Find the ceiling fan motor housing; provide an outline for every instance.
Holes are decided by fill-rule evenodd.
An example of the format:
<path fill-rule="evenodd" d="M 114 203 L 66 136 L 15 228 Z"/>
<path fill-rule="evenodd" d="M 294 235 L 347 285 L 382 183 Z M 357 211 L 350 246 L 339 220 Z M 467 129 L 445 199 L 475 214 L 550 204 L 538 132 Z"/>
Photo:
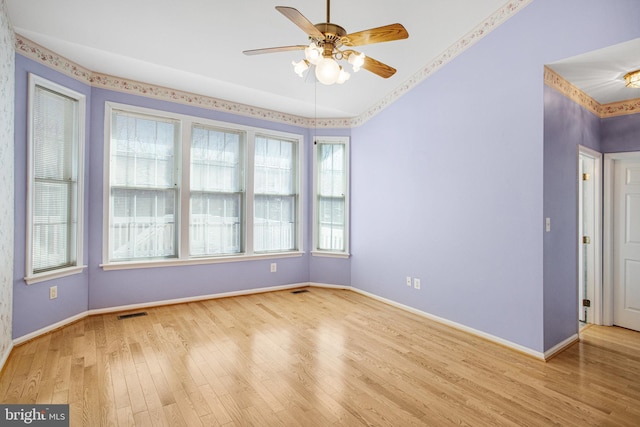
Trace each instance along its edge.
<path fill-rule="evenodd" d="M 317 44 L 324 49 L 324 57 L 332 54 L 334 48 L 338 48 L 342 46 L 342 38 L 347 35 L 346 30 L 342 27 L 338 25 L 330 23 L 321 23 L 314 25 L 318 30 L 324 34 L 324 40 L 317 40 Z"/>

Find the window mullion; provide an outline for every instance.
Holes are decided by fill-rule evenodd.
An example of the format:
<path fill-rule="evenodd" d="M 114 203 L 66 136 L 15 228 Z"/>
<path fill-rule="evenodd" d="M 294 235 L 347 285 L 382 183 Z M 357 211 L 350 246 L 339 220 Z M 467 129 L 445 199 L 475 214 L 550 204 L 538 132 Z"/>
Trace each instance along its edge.
<path fill-rule="evenodd" d="M 178 259 L 185 259 L 189 257 L 189 228 L 191 188 L 190 173 L 191 151 L 192 123 L 183 119 L 182 124 L 181 140 L 178 146 L 181 147 L 180 154 L 181 161 L 175 163 L 181 165 L 176 175 L 181 178 L 176 186 L 179 194 L 179 213 L 178 220 L 180 225 L 178 229 L 179 233 L 178 241 L 179 247 Z"/>
<path fill-rule="evenodd" d="M 254 228 L 255 190 L 254 186 L 255 148 L 255 132 L 247 132 L 246 154 L 245 159 L 246 164 L 245 173 L 245 201 L 244 205 L 245 225 L 245 249 L 248 256 L 255 252 L 254 247 Z"/>

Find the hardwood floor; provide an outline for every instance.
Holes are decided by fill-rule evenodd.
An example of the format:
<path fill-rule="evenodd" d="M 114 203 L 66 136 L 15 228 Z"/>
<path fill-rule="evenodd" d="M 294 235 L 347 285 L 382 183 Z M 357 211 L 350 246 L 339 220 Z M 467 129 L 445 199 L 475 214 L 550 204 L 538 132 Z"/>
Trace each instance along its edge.
<path fill-rule="evenodd" d="M 242 425 L 271 426 L 385 425 L 396 426 L 424 425 L 515 426 L 637 426 L 640 422 L 640 333 L 617 328 L 592 326 L 581 331 L 581 341 L 546 363 L 349 291 L 314 288 L 305 293 L 277 292 L 146 309 L 147 316 L 120 319 L 114 314 L 92 316 L 15 348 L 0 378 L 1 403 L 70 403 L 71 426 L 221 426 Z"/>

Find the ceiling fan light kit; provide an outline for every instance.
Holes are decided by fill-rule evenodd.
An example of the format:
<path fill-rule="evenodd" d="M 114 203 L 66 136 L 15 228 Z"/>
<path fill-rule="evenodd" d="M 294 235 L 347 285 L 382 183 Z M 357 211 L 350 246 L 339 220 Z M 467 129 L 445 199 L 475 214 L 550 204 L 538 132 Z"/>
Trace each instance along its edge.
<path fill-rule="evenodd" d="M 280 6 L 275 7 L 278 11 L 307 33 L 310 41 L 310 45 L 298 45 L 259 49 L 243 51 L 247 55 L 303 50 L 306 58 L 299 61 L 292 61 L 294 72 L 302 78 L 313 64 L 317 80 L 326 85 L 341 84 L 350 79 L 351 73 L 347 72 L 338 61 L 346 60 L 351 66 L 354 73 L 363 68 L 383 78 L 388 78 L 395 74 L 395 69 L 364 54 L 350 49 L 346 50 L 340 50 L 344 46 L 350 47 L 403 39 L 408 38 L 408 33 L 402 25 L 397 23 L 349 34 L 341 26 L 330 23 L 330 0 L 327 0 L 327 13 L 326 22 L 314 25 L 296 9 L 290 7 Z"/>
<path fill-rule="evenodd" d="M 624 77 L 626 86 L 630 88 L 640 88 L 640 70 L 636 70 L 626 74 Z"/>

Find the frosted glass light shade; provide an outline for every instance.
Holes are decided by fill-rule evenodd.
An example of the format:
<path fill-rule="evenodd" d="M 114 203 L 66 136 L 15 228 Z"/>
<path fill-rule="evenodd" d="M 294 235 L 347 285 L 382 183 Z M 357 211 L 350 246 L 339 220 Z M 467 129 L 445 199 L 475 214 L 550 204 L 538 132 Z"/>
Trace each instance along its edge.
<path fill-rule="evenodd" d="M 310 63 L 316 66 L 322 58 L 323 50 L 318 46 L 315 43 L 311 42 L 308 47 L 304 48 L 305 55 L 305 59 Z"/>
<path fill-rule="evenodd" d="M 324 57 L 317 63 L 315 73 L 318 80 L 322 83 L 326 85 L 330 85 L 335 84 L 337 80 L 340 73 L 340 67 L 335 60 L 329 57 Z"/>
<path fill-rule="evenodd" d="M 348 58 L 348 62 L 352 65 L 353 69 L 354 72 L 358 72 L 364 63 L 366 57 L 364 53 L 360 53 L 358 54 L 351 54 Z"/>
<path fill-rule="evenodd" d="M 303 77 L 303 73 L 309 68 L 308 64 L 306 60 L 302 60 L 298 62 L 292 61 L 292 65 L 294 66 L 294 71 L 299 77 Z"/>

